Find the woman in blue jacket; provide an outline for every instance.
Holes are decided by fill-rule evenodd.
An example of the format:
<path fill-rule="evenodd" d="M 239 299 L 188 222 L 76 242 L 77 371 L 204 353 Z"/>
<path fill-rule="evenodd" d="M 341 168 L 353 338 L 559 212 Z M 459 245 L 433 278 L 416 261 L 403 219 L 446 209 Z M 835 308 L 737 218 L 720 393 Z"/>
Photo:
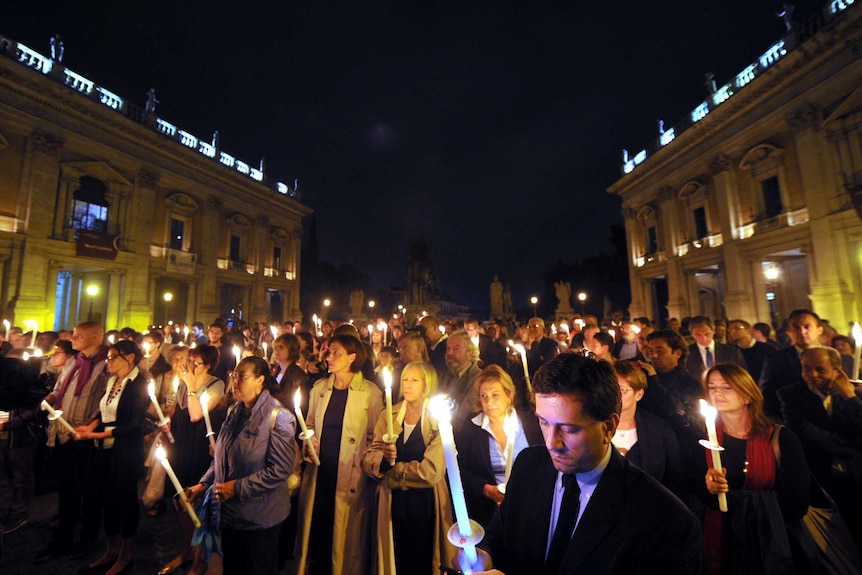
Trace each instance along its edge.
<path fill-rule="evenodd" d="M 198 484 L 188 490 L 195 498 L 208 487 L 212 487 L 221 529 L 224 573 L 228 575 L 277 574 L 279 528 L 290 511 L 290 499 L 286 481 L 294 466 L 295 417 L 270 395 L 276 384 L 265 361 L 257 357 L 248 357 L 241 361 L 231 377 L 231 390 L 237 402 L 229 414 L 218 435 L 213 462 Z"/>

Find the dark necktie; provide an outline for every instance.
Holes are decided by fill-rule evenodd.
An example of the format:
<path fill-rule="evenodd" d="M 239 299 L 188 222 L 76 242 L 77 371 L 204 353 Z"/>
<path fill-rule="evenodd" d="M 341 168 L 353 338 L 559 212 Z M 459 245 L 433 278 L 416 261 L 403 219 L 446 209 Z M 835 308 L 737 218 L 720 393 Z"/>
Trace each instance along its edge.
<path fill-rule="evenodd" d="M 713 354 L 711 348 L 707 347 L 706 350 L 706 367 L 709 368 L 713 367 L 714 363 L 714 359 Z"/>
<path fill-rule="evenodd" d="M 556 573 L 564 556 L 574 530 L 579 511 L 579 503 L 580 489 L 574 474 L 563 474 L 562 480 L 564 491 L 557 522 L 545 563 L 545 573 Z"/>

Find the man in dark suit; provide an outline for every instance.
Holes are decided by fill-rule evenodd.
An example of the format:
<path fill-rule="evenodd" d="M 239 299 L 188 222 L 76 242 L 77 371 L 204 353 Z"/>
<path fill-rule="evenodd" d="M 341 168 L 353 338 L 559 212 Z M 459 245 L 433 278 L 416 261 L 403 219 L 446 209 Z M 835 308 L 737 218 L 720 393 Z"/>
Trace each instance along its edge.
<path fill-rule="evenodd" d="M 810 346 L 801 353 L 802 381 L 780 388 L 777 392 L 786 424 L 800 438 L 811 473 L 824 489 L 834 498 L 839 510 L 856 538 L 857 544 L 862 543 L 862 499 L 858 496 L 862 483 L 862 397 L 841 367 L 841 356 L 832 347 Z"/>
<path fill-rule="evenodd" d="M 473 571 L 493 568 L 508 574 L 626 573 L 653 572 L 698 574 L 701 560 L 701 531 L 697 519 L 677 498 L 641 470 L 629 464 L 610 444 L 620 417 L 620 390 L 610 364 L 594 361 L 579 354 L 562 354 L 550 360 L 538 373 L 535 380 L 536 409 L 546 446 L 525 448 L 516 460 L 503 502 L 491 522 L 479 550 L 479 563 Z"/>
<path fill-rule="evenodd" d="M 715 334 L 714 323 L 706 316 L 695 316 L 689 323 L 690 332 L 696 343 L 689 346 L 689 353 L 686 365 L 688 372 L 696 381 L 701 382 L 706 371 L 716 363 L 734 363 L 747 370 L 747 365 L 741 351 L 733 346 L 716 342 L 714 338 Z"/>
<path fill-rule="evenodd" d="M 493 364 L 505 366 L 505 356 L 499 356 L 497 347 L 491 337 L 481 332 L 479 322 L 476 318 L 470 317 L 464 321 L 464 330 L 478 348 L 479 354 L 476 360 L 481 360 L 481 364 L 483 368 Z"/>
<path fill-rule="evenodd" d="M 740 351 L 745 359 L 749 373 L 755 381 L 759 381 L 767 357 L 777 352 L 776 348 L 756 340 L 751 333 L 752 328 L 748 321 L 738 319 L 734 319 L 729 322 L 728 334 L 729 342 L 739 348 Z"/>
<path fill-rule="evenodd" d="M 528 325 L 528 331 L 529 343 L 527 350 L 528 369 L 531 377 L 533 377 L 538 369 L 545 363 L 554 357 L 559 351 L 558 343 L 552 339 L 545 336 L 545 324 L 543 318 L 535 317 L 529 320 Z"/>
<path fill-rule="evenodd" d="M 792 339 L 793 345 L 770 356 L 765 363 L 758 383 L 764 396 L 764 410 L 767 415 L 780 421 L 782 416 L 777 391 L 781 388 L 795 383 L 801 380 L 802 368 L 800 358 L 801 353 L 810 346 L 819 345 L 823 330 L 819 316 L 812 311 L 805 309 L 793 310 L 788 318 L 788 333 Z"/>

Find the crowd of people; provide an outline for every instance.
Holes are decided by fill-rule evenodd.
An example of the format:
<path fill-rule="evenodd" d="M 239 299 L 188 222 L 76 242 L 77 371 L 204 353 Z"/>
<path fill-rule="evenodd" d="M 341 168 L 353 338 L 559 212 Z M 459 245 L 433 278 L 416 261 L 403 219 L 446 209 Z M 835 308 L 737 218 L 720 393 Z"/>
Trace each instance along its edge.
<path fill-rule="evenodd" d="M 774 338 L 769 324 L 698 316 L 657 326 L 647 318 L 572 316 L 548 324 L 537 316 L 522 324 L 422 315 L 410 326 L 398 318 L 361 328 L 326 320 L 309 332 L 298 322 L 243 324 L 218 318 L 210 324 L 107 331 L 98 322 L 82 322 L 70 332 L 28 333 L 16 326 L 1 334 L 2 357 L 38 361 L 52 385 L 45 400 L 69 425 L 47 418 L 38 404 L 0 412 L 0 530 L 9 535 L 26 524 L 36 468 L 47 467 L 59 493 L 55 536 L 32 560 L 66 557 L 83 573 L 121 574 L 134 562 L 134 537 L 141 520 L 171 512 L 180 525 L 176 556 L 158 572 L 204 574 L 214 552 L 222 556 L 224 573 L 274 574 L 291 558 L 302 574 L 434 573 L 439 565 L 507 573 L 543 573 L 664 571 L 669 573 L 818 572 L 828 560 L 805 540 L 799 527 L 811 508 L 837 510 L 842 518 L 844 564 L 861 568 L 856 548 L 862 541 L 862 404 L 853 342 L 809 309 L 793 311 Z M 448 395 L 467 512 L 485 531 L 475 566 L 446 537 L 455 516 L 440 429 L 428 402 L 437 394 Z M 721 469 L 714 466 L 700 404 L 704 401 L 716 409 L 715 437 L 723 449 Z M 166 457 L 190 505 L 182 502 L 159 460 Z M 102 539 L 99 557 L 87 562 Z"/>

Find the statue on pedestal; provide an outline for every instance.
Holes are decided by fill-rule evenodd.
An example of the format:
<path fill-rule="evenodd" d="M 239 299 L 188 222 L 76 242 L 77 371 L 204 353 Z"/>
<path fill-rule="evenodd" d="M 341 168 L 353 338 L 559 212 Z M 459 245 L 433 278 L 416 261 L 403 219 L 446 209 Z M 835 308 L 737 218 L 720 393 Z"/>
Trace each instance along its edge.
<path fill-rule="evenodd" d="M 557 314 L 564 314 L 571 313 L 573 310 L 571 306 L 571 287 L 570 282 L 565 282 L 559 281 L 554 284 L 556 296 L 558 300 L 558 305 L 556 311 Z"/>
<path fill-rule="evenodd" d="M 506 284 L 503 295 L 503 312 L 505 316 L 513 315 L 512 301 L 512 297 L 511 288 L 510 284 Z"/>
<path fill-rule="evenodd" d="M 350 293 L 349 302 L 349 306 L 351 310 L 351 315 L 357 318 L 361 316 L 363 308 L 365 304 L 365 297 L 364 290 L 358 289 L 359 290 L 354 290 Z"/>
<path fill-rule="evenodd" d="M 503 315 L 504 309 L 503 285 L 499 280 L 497 275 L 495 275 L 493 281 L 490 286 L 490 292 L 491 314 L 492 317 L 499 317 Z"/>

